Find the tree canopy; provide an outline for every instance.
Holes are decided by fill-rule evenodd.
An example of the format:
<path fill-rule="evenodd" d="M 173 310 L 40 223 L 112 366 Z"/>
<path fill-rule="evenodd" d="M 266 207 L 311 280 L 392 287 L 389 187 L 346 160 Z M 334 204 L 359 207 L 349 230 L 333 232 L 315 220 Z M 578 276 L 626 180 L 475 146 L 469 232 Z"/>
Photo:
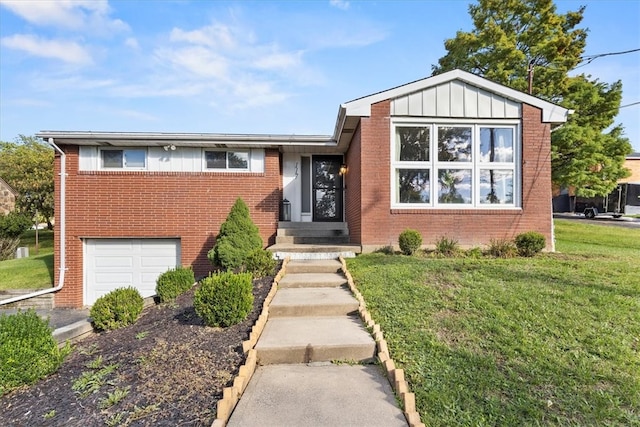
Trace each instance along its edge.
<path fill-rule="evenodd" d="M 17 209 L 35 219 L 36 213 L 50 225 L 54 212 L 54 150 L 46 144 L 39 141 L 36 137 L 21 135 L 13 142 L 0 142 L 0 176 L 19 193 L 16 201 Z"/>
<path fill-rule="evenodd" d="M 622 83 L 618 81 L 611 84 L 600 82 L 587 74 L 569 75 L 581 63 L 585 48 L 588 29 L 578 28 L 586 7 L 559 15 L 552 0 L 479 0 L 477 4 L 468 6 L 475 27 L 471 32 L 457 31 L 455 38 L 445 40 L 446 53 L 431 70 L 436 74 L 459 68 L 524 92 L 529 92 L 529 69 L 533 72 L 532 91 L 533 95 L 575 111 L 566 124 L 552 133 L 552 178 L 555 185 L 575 188 L 576 194 L 584 196 L 604 195 L 613 190 L 619 179 L 629 175 L 623 166 L 625 158 L 632 149 L 621 125 L 613 126 L 622 98 Z"/>

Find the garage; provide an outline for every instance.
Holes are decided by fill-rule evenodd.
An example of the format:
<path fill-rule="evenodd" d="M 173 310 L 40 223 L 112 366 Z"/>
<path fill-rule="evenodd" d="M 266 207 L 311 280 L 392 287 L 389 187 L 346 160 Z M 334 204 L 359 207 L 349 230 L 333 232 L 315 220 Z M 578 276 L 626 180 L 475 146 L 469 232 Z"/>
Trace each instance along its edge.
<path fill-rule="evenodd" d="M 180 239 L 85 239 L 84 244 L 85 275 L 84 282 L 84 305 L 91 305 L 101 296 L 117 288 L 128 286 L 132 286 L 138 289 L 143 297 L 149 297 L 155 295 L 156 280 L 158 276 L 169 269 L 180 265 Z"/>

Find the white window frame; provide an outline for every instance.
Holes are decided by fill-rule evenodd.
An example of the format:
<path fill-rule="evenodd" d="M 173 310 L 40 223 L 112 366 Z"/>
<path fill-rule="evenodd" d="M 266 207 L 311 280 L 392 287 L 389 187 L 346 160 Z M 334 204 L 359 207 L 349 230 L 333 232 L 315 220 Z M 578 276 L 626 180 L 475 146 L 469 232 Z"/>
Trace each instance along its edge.
<path fill-rule="evenodd" d="M 522 148 L 521 123 L 519 119 L 489 119 L 485 120 L 475 119 L 440 119 L 394 118 L 391 123 L 390 148 L 391 159 L 390 166 L 390 183 L 391 209 L 417 209 L 490 210 L 521 209 L 522 168 L 521 155 Z M 457 162 L 438 161 L 438 127 L 472 127 L 472 157 L 470 162 Z M 480 162 L 480 128 L 509 128 L 513 130 L 513 162 Z M 488 169 L 513 171 L 513 203 L 498 204 L 480 203 L 480 171 Z M 397 127 L 430 127 L 430 148 L 429 161 L 402 161 L 398 160 L 399 147 L 397 147 L 396 132 Z M 471 203 L 438 203 L 439 188 L 438 181 L 438 173 L 439 169 L 465 169 L 471 171 Z M 397 173 L 399 169 L 429 169 L 430 197 L 429 203 L 398 203 L 399 191 Z"/>
<path fill-rule="evenodd" d="M 203 149 L 202 156 L 202 165 L 203 171 L 210 172 L 251 172 L 252 154 L 250 149 L 211 149 L 207 148 Z M 226 168 L 208 168 L 206 156 L 207 156 L 207 152 L 224 152 L 225 156 Z M 236 153 L 243 153 L 247 155 L 247 168 L 229 168 L 229 152 Z"/>
<path fill-rule="evenodd" d="M 128 148 L 124 147 L 114 147 L 102 148 L 102 146 L 99 150 L 98 157 L 99 169 L 108 171 L 111 170 L 138 170 L 143 171 L 147 170 L 149 162 L 148 156 L 148 152 L 147 148 L 143 147 Z M 103 156 L 102 152 L 107 152 L 110 151 L 122 151 L 122 167 L 114 167 L 104 166 Z M 144 166 L 131 166 L 127 165 L 126 158 L 127 160 L 126 151 L 139 151 L 144 153 Z"/>

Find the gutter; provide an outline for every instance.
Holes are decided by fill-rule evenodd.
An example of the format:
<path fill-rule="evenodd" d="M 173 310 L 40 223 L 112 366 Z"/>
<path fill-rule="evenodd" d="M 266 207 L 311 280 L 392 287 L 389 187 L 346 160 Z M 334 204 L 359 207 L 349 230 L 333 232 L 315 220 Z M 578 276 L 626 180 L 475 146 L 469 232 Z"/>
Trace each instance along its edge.
<path fill-rule="evenodd" d="M 60 268 L 58 285 L 53 288 L 49 288 L 3 300 L 0 300 L 0 306 L 46 294 L 56 292 L 62 289 L 64 285 L 65 274 L 66 270 L 66 246 L 65 242 L 66 236 L 66 154 L 54 142 L 54 138 L 48 138 L 48 142 L 60 155 L 60 204 Z"/>

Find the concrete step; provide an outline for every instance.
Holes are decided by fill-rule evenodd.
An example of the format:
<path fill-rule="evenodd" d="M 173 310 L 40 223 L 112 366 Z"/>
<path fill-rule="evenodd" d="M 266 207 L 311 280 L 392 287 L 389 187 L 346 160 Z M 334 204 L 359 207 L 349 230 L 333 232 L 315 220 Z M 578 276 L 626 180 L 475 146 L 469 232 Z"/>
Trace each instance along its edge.
<path fill-rule="evenodd" d="M 316 365 L 274 365 L 258 367 L 249 384 L 228 422 L 227 427 L 245 427 L 254 426 L 277 427 L 303 426 L 309 427 L 346 426 L 390 427 L 408 427 L 402 410 L 398 406 L 389 382 L 379 367 L 374 365 L 358 366 L 325 364 L 320 366 Z"/>
<path fill-rule="evenodd" d="M 294 236 L 276 236 L 276 244 L 319 244 L 326 245 L 324 244 L 340 245 L 349 243 L 349 235 L 343 236 L 333 236 L 329 237 L 309 236 L 304 237 Z"/>
<path fill-rule="evenodd" d="M 333 259 L 331 260 L 291 260 L 287 265 L 286 270 L 287 274 L 308 273 L 340 273 L 342 265 L 340 261 Z"/>
<path fill-rule="evenodd" d="M 269 307 L 269 315 L 273 317 L 316 316 L 336 316 L 352 314 L 358 310 L 359 304 L 347 287 L 335 287 L 333 288 L 297 288 L 279 289 Z"/>
<path fill-rule="evenodd" d="M 351 316 L 329 317 L 274 317 L 269 319 L 261 336 L 256 346 L 258 362 L 263 365 L 293 363 L 325 362 L 337 360 L 364 362 L 373 361 L 376 354 L 376 347 L 375 342 L 358 317 Z"/>
<path fill-rule="evenodd" d="M 348 234 L 348 227 L 346 222 L 297 222 L 280 221 L 278 224 L 278 229 L 292 229 L 315 230 L 342 230 L 346 234 Z"/>
<path fill-rule="evenodd" d="M 337 273 L 296 273 L 294 274 L 287 274 L 282 278 L 278 284 L 280 288 L 307 288 L 330 287 L 339 287 L 348 283 L 344 275 Z"/>
<path fill-rule="evenodd" d="M 278 228 L 276 236 L 285 236 L 308 237 L 329 237 L 348 236 L 348 233 L 346 229 L 317 229 L 295 228 Z"/>

